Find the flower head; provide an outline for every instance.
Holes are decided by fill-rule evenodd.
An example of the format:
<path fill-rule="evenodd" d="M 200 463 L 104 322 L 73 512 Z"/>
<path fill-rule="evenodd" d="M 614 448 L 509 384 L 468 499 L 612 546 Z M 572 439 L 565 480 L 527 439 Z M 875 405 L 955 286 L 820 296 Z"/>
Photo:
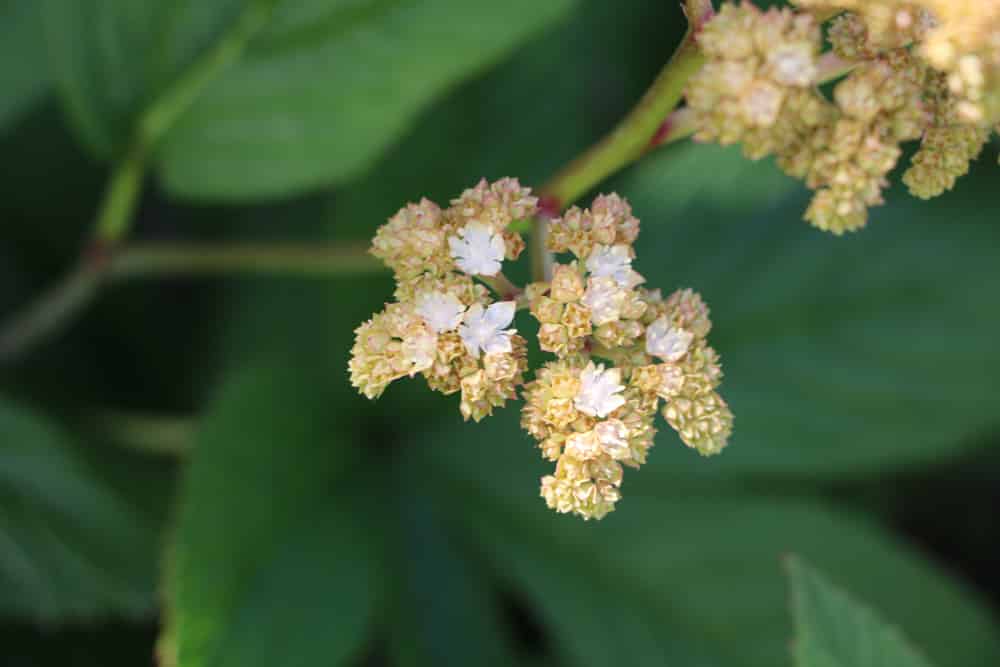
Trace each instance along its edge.
<path fill-rule="evenodd" d="M 664 403 L 663 415 L 687 445 L 706 455 L 718 453 L 727 443 L 733 416 L 716 390 L 722 378 L 718 357 L 705 340 L 711 326 L 708 309 L 697 293 L 680 289 L 665 300 L 659 291 L 640 288 L 645 279 L 631 267 L 639 224 L 626 200 L 614 194 L 598 196 L 587 210 L 574 207 L 550 223 L 549 251 L 574 253 L 572 261 L 554 264 L 550 279 L 519 288 L 508 280 L 486 280 L 499 274 L 503 260 L 514 261 L 525 245 L 509 223 L 535 214 L 538 200 L 514 178 L 490 183 L 483 181 L 466 191 L 443 211 L 427 199 L 404 208 L 377 232 L 371 251 L 395 271 L 395 300 L 358 328 L 349 363 L 351 382 L 367 397 L 376 398 L 394 379 L 421 374 L 433 391 L 460 396 L 458 407 L 463 419 L 478 422 L 516 396 L 520 386 L 525 400 L 520 424 L 537 442 L 543 458 L 555 463 L 555 471 L 541 480 L 541 495 L 555 511 L 600 520 L 620 501 L 623 466 L 640 467 L 654 443 L 656 413 Z M 539 322 L 538 347 L 558 357 L 544 364 L 526 385 L 527 343 L 511 326 L 517 309 L 526 307 Z M 792 45 L 766 65 L 775 79 L 795 86 L 808 72 L 810 50 Z M 777 107 L 762 96 L 756 109 L 761 115 L 772 114 Z M 501 281 L 514 298 L 498 302 L 492 297 Z M 753 41 L 728 47 L 754 50 Z M 869 113 L 865 104 L 854 104 L 859 113 Z M 778 89 L 779 103 L 787 93 Z"/>
<path fill-rule="evenodd" d="M 469 353 L 477 358 L 481 352 L 487 354 L 511 353 L 511 337 L 517 330 L 505 328 L 512 323 L 517 305 L 512 301 L 503 301 L 492 304 L 486 310 L 479 304 L 473 304 L 466 312 L 459 331 L 462 340 Z"/>
<path fill-rule="evenodd" d="M 604 418 L 624 404 L 626 400 L 622 394 L 625 388 L 621 383 L 621 371 L 616 368 L 605 369 L 604 365 L 596 365 L 592 361 L 582 370 L 580 378 L 580 390 L 574 401 L 576 407 L 580 412 L 595 417 Z"/>
<path fill-rule="evenodd" d="M 380 259 L 402 279 L 412 278 L 426 271 L 441 272 L 450 261 L 445 250 L 445 231 L 442 221 L 442 212 L 436 204 L 423 198 L 419 204 L 408 204 L 378 230 L 372 244 L 371 253 Z"/>
<path fill-rule="evenodd" d="M 905 152 L 901 144 L 918 139 L 923 143 L 904 179 L 913 194 L 926 199 L 950 189 L 982 149 L 1000 118 L 1000 0 L 791 0 L 798 8 L 760 10 L 751 2 L 728 2 L 704 27 L 697 40 L 708 61 L 691 80 L 685 96 L 697 127 L 696 139 L 726 144 L 741 143 L 746 157 L 757 160 L 774 154 L 780 167 L 816 192 L 803 218 L 818 228 L 838 235 L 865 227 L 870 208 L 882 204 L 889 175 Z M 840 77 L 843 66 L 849 70 L 827 97 L 816 85 Z M 824 54 L 823 20 L 836 14 L 825 34 L 832 50 Z"/>
<path fill-rule="evenodd" d="M 448 241 L 452 257 L 459 268 L 470 275 L 495 276 L 500 272 L 502 262 L 505 255 L 505 245 L 502 235 L 498 233 L 490 226 L 482 222 L 472 221 L 458 231 L 458 235 L 449 237 Z"/>

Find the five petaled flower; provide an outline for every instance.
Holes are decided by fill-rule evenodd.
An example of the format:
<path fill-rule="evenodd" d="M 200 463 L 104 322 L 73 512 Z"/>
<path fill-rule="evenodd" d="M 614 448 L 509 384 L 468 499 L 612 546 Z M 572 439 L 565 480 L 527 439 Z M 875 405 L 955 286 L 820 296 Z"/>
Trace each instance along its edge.
<path fill-rule="evenodd" d="M 604 365 L 596 365 L 591 361 L 582 371 L 580 379 L 580 390 L 574 401 L 576 408 L 581 412 L 588 415 L 603 418 L 626 403 L 623 394 L 624 387 L 621 383 L 621 371 L 617 368 L 605 369 Z"/>
<path fill-rule="evenodd" d="M 470 354 L 478 358 L 481 352 L 488 354 L 511 353 L 511 335 L 516 333 L 516 329 L 504 329 L 512 323 L 517 305 L 512 301 L 502 301 L 493 304 L 485 309 L 479 304 L 473 304 L 466 313 L 459 331 L 462 341 Z"/>

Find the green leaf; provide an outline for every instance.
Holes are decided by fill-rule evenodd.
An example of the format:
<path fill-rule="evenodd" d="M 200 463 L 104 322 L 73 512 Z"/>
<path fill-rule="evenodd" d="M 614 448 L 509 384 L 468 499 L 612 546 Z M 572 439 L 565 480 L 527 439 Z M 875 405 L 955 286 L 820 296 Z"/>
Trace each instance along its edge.
<path fill-rule="evenodd" d="M 434 487 L 492 559 L 497 571 L 538 607 L 568 660 L 588 665 L 665 664 L 666 659 L 686 654 L 692 663 L 771 667 L 787 662 L 789 629 L 779 559 L 786 552 L 800 553 L 865 595 L 913 636 L 920 637 L 931 657 L 942 667 L 987 667 L 1000 661 L 1000 643 L 993 620 L 966 588 L 890 537 L 882 527 L 861 516 L 809 498 L 757 498 L 736 493 L 712 497 L 710 486 L 688 494 L 664 483 L 657 489 L 633 484 L 646 470 L 626 471 L 619 508 L 602 522 L 586 522 L 548 510 L 537 492 L 538 479 L 552 467 L 540 459 L 533 445 L 518 436 L 517 414 L 510 410 L 478 426 L 466 425 L 440 429 L 407 444 L 422 467 L 442 476 Z"/>
<path fill-rule="evenodd" d="M 9 0 L 0 5 L 0 92 L 0 132 L 9 123 L 15 120 L 42 97 L 48 86 L 49 81 L 44 52 L 40 45 L 42 38 L 42 28 L 37 3 L 33 0 Z"/>
<path fill-rule="evenodd" d="M 506 4 L 437 0 L 405 4 L 390 0 L 264 0 L 275 6 L 272 22 L 252 39 L 241 59 L 211 81 L 160 144 L 156 160 L 167 188 L 180 196 L 219 199 L 258 199 L 285 195 L 348 179 L 362 172 L 410 126 L 413 117 L 454 83 L 492 64 L 535 31 L 564 14 L 573 0 L 515 0 Z M 163 3 L 131 0 L 66 2 L 47 0 L 49 40 L 63 96 L 77 130 L 92 148 L 105 155 L 120 147 L 138 113 L 187 67 L 193 66 L 253 2 Z"/>
<path fill-rule="evenodd" d="M 687 25 L 677 3 L 632 2 L 625 9 L 621 3 L 580 3 L 565 22 L 559 22 L 516 51 L 508 61 L 460 87 L 427 110 L 391 154 L 384 155 L 374 169 L 342 188 L 333 208 L 337 229 L 349 225 L 369 233 L 407 202 L 425 196 L 444 204 L 482 177 L 518 176 L 525 184 L 536 187 L 598 139 L 638 101 Z"/>
<path fill-rule="evenodd" d="M 471 664 L 502 667 L 522 663 L 514 651 L 507 628 L 503 626 L 498 599 L 486 576 L 487 567 L 470 554 L 467 545 L 461 544 L 452 527 L 446 526 L 442 519 L 445 508 L 434 503 L 423 478 L 413 479 L 405 465 L 399 473 L 398 524 L 395 528 L 398 558 L 392 568 L 398 582 L 394 597 L 390 628 L 393 664 L 402 667 L 465 665 Z"/>
<path fill-rule="evenodd" d="M 736 432 L 725 455 L 706 461 L 679 446 L 670 431 L 659 435 L 660 448 L 651 456 L 651 470 L 687 479 L 745 474 L 768 475 L 856 475 L 940 461 L 963 450 L 997 424 L 998 397 L 994 379 L 1000 372 L 995 342 L 1000 331 L 1000 310 L 989 306 L 1000 287 L 1000 265 L 995 256 L 1000 230 L 982 204 L 995 196 L 990 156 L 950 194 L 930 202 L 917 201 L 902 191 L 889 193 L 887 206 L 872 209 L 870 227 L 841 239 L 819 232 L 799 219 L 805 208 L 804 192 L 784 197 L 793 182 L 777 173 L 772 164 L 743 161 L 738 151 L 694 145 L 664 151 L 620 180 L 616 188 L 630 199 L 644 226 L 637 244 L 636 268 L 665 293 L 683 285 L 700 291 L 711 306 L 714 326 L 710 339 L 722 356 L 726 377 L 721 389 L 736 414 Z"/>
<path fill-rule="evenodd" d="M 155 566 L 158 535 L 156 522 L 136 509 L 103 481 L 78 449 L 80 445 L 56 425 L 21 405 L 0 399 L 0 588 L 5 592 L 0 599 L 0 613 L 51 623 L 115 616 L 141 616 L 154 609 Z"/>
<path fill-rule="evenodd" d="M 361 645 L 378 595 L 379 579 L 373 536 L 378 534 L 361 485 L 352 481 L 346 456 L 356 447 L 328 408 L 322 383 L 309 373 L 258 371 L 245 373 L 232 383 L 206 418 L 183 490 L 167 581 L 169 627 L 162 647 L 170 663 L 182 667 L 224 667 L 337 665 L 353 656 Z"/>
<path fill-rule="evenodd" d="M 919 653 L 912 648 L 905 637 L 895 628 L 888 625 L 875 612 L 851 597 L 797 557 L 790 557 L 787 563 L 787 571 L 791 588 L 796 634 L 793 650 L 797 667 L 931 667 L 930 663 Z M 946 609 L 938 609 L 938 613 L 947 613 Z"/>

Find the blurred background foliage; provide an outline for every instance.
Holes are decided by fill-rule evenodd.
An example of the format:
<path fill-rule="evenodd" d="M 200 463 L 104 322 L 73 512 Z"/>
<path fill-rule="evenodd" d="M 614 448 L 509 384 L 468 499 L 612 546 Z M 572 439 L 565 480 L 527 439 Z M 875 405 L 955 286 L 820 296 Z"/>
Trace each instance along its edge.
<path fill-rule="evenodd" d="M 4 666 L 153 664 L 156 636 L 182 667 L 281 665 L 597 665 L 768 666 L 791 664 L 792 618 L 779 557 L 796 552 L 902 630 L 936 666 L 971 667 L 999 664 L 996 501 L 1000 309 L 995 146 L 951 194 L 926 204 L 894 190 L 867 230 L 838 240 L 799 221 L 806 195 L 768 163 L 750 164 L 732 150 L 683 144 L 656 152 L 601 187 L 628 196 L 643 223 L 637 265 L 653 286 L 694 286 L 710 303 L 738 428 L 729 451 L 702 460 L 664 430 L 647 466 L 628 477 L 619 509 L 598 525 L 554 515 L 536 495 L 545 468 L 511 406 L 478 426 L 461 423 L 456 401 L 400 381 L 374 404 L 351 391 L 345 369 L 353 329 L 392 295 L 389 277 L 178 279 L 130 283 L 110 288 L 65 332 L 0 371 L 0 657 Z M 479 179 L 512 175 L 535 185 L 609 129 L 637 99 L 683 34 L 683 16 L 674 2 L 285 0 L 241 56 L 218 74 L 157 145 L 132 236 L 145 240 L 365 241 L 400 205 L 425 195 L 442 203 Z M 5 0 L 0 3 L 0 313 L 12 313 L 71 266 L 86 235 L 111 164 L 122 155 L 137 118 L 177 76 L 267 2 L 166 3 L 143 0 Z M 818 646 L 807 624 L 848 603 L 800 572 L 796 597 L 802 647 Z"/>

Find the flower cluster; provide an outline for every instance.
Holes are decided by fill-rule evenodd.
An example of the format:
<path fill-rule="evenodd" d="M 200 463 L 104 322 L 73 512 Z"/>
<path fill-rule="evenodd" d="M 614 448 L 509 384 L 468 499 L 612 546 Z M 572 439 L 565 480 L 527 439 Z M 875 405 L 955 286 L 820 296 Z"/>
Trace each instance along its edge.
<path fill-rule="evenodd" d="M 804 217 L 818 228 L 839 234 L 865 226 L 869 208 L 882 203 L 888 176 L 902 155 L 901 143 L 920 139 L 921 145 L 904 180 L 914 195 L 928 199 L 950 189 L 985 145 L 993 125 L 1000 121 L 1000 0 L 797 0 L 798 10 L 789 8 L 761 10 L 751 3 L 727 4 L 704 27 L 697 40 L 708 62 L 688 85 L 687 101 L 696 119 L 698 140 L 740 145 L 751 160 L 773 155 L 781 168 L 817 192 Z M 822 20 L 835 14 L 827 33 L 833 50 L 823 53 Z M 846 72 L 828 99 L 818 86 Z"/>
<path fill-rule="evenodd" d="M 377 231 L 371 251 L 395 272 L 397 300 L 358 328 L 349 366 L 352 384 L 370 398 L 378 397 L 394 379 L 421 374 L 432 388 L 446 394 L 461 392 L 460 410 L 464 418 L 478 421 L 515 396 L 523 384 L 522 426 L 538 441 L 544 458 L 557 463 L 554 474 L 542 478 L 541 495 L 558 512 L 600 519 L 619 501 L 623 465 L 637 467 L 645 462 L 656 431 L 654 423 L 658 408 L 685 444 L 708 456 L 724 449 L 732 429 L 732 413 L 717 392 L 722 376 L 718 355 L 705 341 L 711 327 L 707 306 L 695 292 L 681 289 L 664 300 L 659 291 L 643 288 L 645 280 L 632 266 L 639 223 L 627 202 L 616 195 L 599 196 L 587 211 L 574 207 L 549 224 L 548 251 L 572 255 L 568 263 L 555 263 L 549 280 L 518 289 L 501 273 L 503 261 L 516 259 L 525 245 L 510 223 L 536 215 L 537 199 L 514 179 L 503 179 L 492 184 L 482 181 L 443 210 L 428 200 L 405 207 Z M 516 310 L 526 307 L 539 322 L 538 347 L 555 355 L 526 385 L 526 342 L 512 326 Z"/>
<path fill-rule="evenodd" d="M 524 391 L 523 427 L 539 442 L 543 457 L 556 463 L 554 474 L 543 478 L 541 492 L 548 505 L 560 513 L 572 512 L 586 518 L 601 518 L 613 509 L 619 498 L 624 464 L 635 468 L 645 462 L 655 434 L 654 419 L 662 398 L 664 416 L 685 443 L 705 455 L 717 454 L 725 446 L 732 429 L 732 413 L 716 391 L 722 376 L 717 354 L 704 342 L 711 326 L 707 308 L 697 294 L 683 289 L 664 301 L 659 292 L 640 288 L 645 279 L 631 267 L 638 224 L 625 200 L 614 195 L 598 197 L 589 210 L 572 209 L 551 223 L 548 245 L 552 252 L 573 254 L 573 262 L 555 265 L 551 281 L 531 285 L 527 291 L 531 312 L 540 322 L 539 344 L 559 358 L 546 364 Z"/>
<path fill-rule="evenodd" d="M 452 206 L 444 211 L 428 199 L 405 207 L 377 231 L 371 252 L 395 272 L 397 300 L 358 328 L 349 366 L 352 384 L 370 399 L 379 396 L 390 382 L 405 376 L 423 375 L 431 388 L 447 395 L 461 391 L 460 410 L 464 418 L 478 421 L 515 396 L 526 369 L 526 341 L 511 327 L 517 305 L 511 300 L 495 301 L 486 287 L 473 279 L 498 277 L 503 260 L 516 258 L 525 247 L 522 238 L 508 228 L 513 221 L 534 216 L 538 200 L 514 179 L 503 179 L 491 185 L 483 181 L 452 202 Z"/>

